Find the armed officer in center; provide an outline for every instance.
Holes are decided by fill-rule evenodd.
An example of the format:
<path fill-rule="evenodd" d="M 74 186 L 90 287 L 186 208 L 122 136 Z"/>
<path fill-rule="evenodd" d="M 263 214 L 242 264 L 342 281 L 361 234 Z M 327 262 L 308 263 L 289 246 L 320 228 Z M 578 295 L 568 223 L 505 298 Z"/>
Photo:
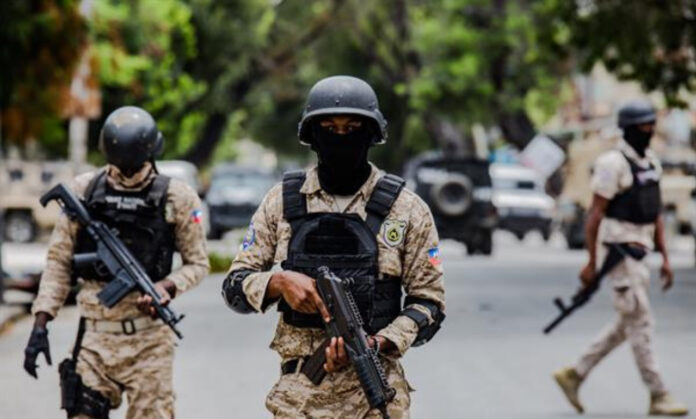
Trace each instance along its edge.
<path fill-rule="evenodd" d="M 318 81 L 310 91 L 298 131 L 299 141 L 317 153 L 319 163 L 310 170 L 286 173 L 282 182 L 270 190 L 252 219 L 247 234 L 223 284 L 223 297 L 233 310 L 240 313 L 265 312 L 276 303 L 281 314 L 271 346 L 281 357 L 281 376 L 266 399 L 266 407 L 276 418 L 359 418 L 380 416 L 376 409 L 371 411 L 353 368 L 349 367 L 343 340 L 332 338 L 327 348 L 324 369 L 329 373 L 319 385 L 313 384 L 303 372 L 303 364 L 327 338 L 322 319 L 327 322 L 330 316 L 316 289 L 315 280 L 319 266 L 326 265 L 340 278 L 354 278 L 350 289 L 356 301 L 372 346 L 378 351 L 389 385 L 396 390 L 396 396 L 387 406 L 391 418 L 409 418 L 410 388 L 399 360 L 411 346 L 425 343 L 433 337 L 444 317 L 444 291 L 436 230 L 430 210 L 418 196 L 403 187 L 404 181 L 396 176 L 382 173 L 368 161 L 368 151 L 374 145 L 384 143 L 387 137 L 386 122 L 379 109 L 376 94 L 365 81 L 349 76 L 335 76 Z M 279 263 L 280 269 L 270 269 Z"/>
<path fill-rule="evenodd" d="M 36 378 L 37 356 L 42 353 L 51 365 L 47 323 L 54 318 L 69 292 L 73 278 L 81 280 L 81 288 L 77 296 L 81 317 L 72 357 L 61 364 L 61 391 L 77 404 L 66 409 L 69 417 L 107 419 L 110 410 L 120 406 L 123 391 L 128 397 L 127 418 L 174 418 L 174 396 L 172 378 L 175 336 L 171 329 L 155 317 L 150 297 L 131 292 L 111 309 L 101 305 L 97 295 L 112 278 L 97 266 L 73 264 L 73 255 L 94 252 L 97 246 L 83 228 L 63 214 L 55 225 L 48 248 L 47 262 L 41 278 L 39 291 L 32 308 L 35 324 L 25 351 L 24 369 Z M 209 268 L 203 227 L 201 223 L 200 198 L 186 183 L 158 174 L 154 159 L 163 147 L 163 138 L 150 114 L 140 108 L 127 106 L 117 109 L 107 117 L 100 135 L 100 146 L 108 163 L 105 168 L 78 176 L 69 187 L 82 200 L 91 216 L 117 231 L 119 237 L 141 264 L 153 282 L 163 304 L 199 283 L 207 273 Z M 177 249 L 180 253 L 183 265 L 172 271 L 172 257 Z M 63 371 L 72 359 L 77 375 Z"/>
<path fill-rule="evenodd" d="M 603 260 L 607 253 L 605 243 L 617 243 L 637 247 L 641 256 L 654 247 L 663 256 L 663 264 L 660 270 L 663 290 L 669 289 L 674 281 L 665 242 L 659 183 L 661 172 L 659 161 L 648 147 L 655 129 L 656 113 L 650 102 L 637 101 L 620 108 L 618 115 L 618 125 L 623 131 L 623 138 L 616 148 L 601 155 L 595 163 L 592 181 L 594 195 L 586 224 L 586 244 L 590 259 L 579 276 L 586 286 L 594 279 L 597 262 Z M 584 411 L 578 393 L 580 386 L 595 366 L 614 349 L 626 340 L 630 343 L 642 379 L 650 392 L 649 415 L 688 415 L 687 407 L 673 399 L 665 385 L 657 363 L 652 344 L 654 320 L 648 296 L 649 282 L 649 268 L 644 260 L 628 256 L 608 274 L 609 284 L 612 290 L 614 307 L 618 314 L 617 319 L 605 328 L 574 365 L 554 372 L 554 376 L 569 401 L 580 414 Z"/>

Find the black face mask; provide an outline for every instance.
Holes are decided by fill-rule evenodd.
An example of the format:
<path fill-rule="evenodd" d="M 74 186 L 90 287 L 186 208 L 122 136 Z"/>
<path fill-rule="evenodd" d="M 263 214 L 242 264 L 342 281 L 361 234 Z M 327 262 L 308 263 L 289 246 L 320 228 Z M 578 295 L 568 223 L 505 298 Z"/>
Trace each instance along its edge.
<path fill-rule="evenodd" d="M 341 135 L 322 128 L 317 125 L 313 128 L 315 141 L 313 148 L 317 152 L 319 161 L 318 168 L 319 181 L 322 189 L 331 194 L 342 195 L 351 195 L 357 192 L 370 175 L 371 169 L 367 159 L 367 155 L 370 145 L 370 134 L 368 129 L 363 128 Z"/>
<path fill-rule="evenodd" d="M 645 152 L 648 146 L 653 135 L 653 130 L 646 132 L 640 129 L 638 125 L 632 125 L 624 128 L 624 138 L 629 145 L 637 152 L 640 157 L 645 157 Z"/>

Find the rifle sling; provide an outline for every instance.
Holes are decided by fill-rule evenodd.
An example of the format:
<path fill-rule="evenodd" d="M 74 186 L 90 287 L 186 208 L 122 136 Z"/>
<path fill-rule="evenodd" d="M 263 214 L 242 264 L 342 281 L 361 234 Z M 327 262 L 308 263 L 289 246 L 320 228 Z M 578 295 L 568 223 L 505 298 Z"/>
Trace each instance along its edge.
<path fill-rule="evenodd" d="M 74 346 L 72 352 L 72 357 L 73 361 L 77 362 L 77 360 L 81 347 L 82 342 L 86 329 L 86 320 L 84 317 L 80 317 L 79 322 L 77 334 Z"/>

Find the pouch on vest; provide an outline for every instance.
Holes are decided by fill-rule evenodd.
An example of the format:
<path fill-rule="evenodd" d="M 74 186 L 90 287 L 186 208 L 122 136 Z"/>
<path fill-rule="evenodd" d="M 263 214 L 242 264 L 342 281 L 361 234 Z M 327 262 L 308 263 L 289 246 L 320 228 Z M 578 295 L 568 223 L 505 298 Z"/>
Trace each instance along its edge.
<path fill-rule="evenodd" d="M 657 219 L 661 210 L 661 199 L 659 183 L 659 179 L 655 168 L 652 164 L 647 168 L 642 168 L 624 154 L 624 156 L 629 163 L 633 179 L 633 182 L 630 188 L 618 194 L 610 201 L 606 211 L 606 217 L 630 222 L 636 224 L 647 224 L 654 223 Z"/>
<path fill-rule="evenodd" d="M 102 171 L 88 185 L 85 195 L 85 205 L 92 217 L 103 222 L 110 228 L 117 231 L 119 237 L 140 262 L 153 281 L 158 281 L 170 273 L 175 245 L 174 225 L 167 222 L 165 212 L 167 194 L 170 178 L 158 174 L 147 187 L 140 191 L 118 191 L 110 187 L 106 179 L 106 172 Z M 105 272 L 92 264 L 74 264 L 73 276 L 106 281 L 111 279 Z M 96 245 L 85 229 L 79 229 L 74 254 L 88 254 L 96 251 Z"/>
<path fill-rule="evenodd" d="M 376 186 L 370 201 L 376 196 L 378 201 L 367 207 L 380 208 L 382 214 L 369 216 L 366 222 L 357 214 L 327 213 L 307 213 L 305 197 L 299 192 L 305 178 L 304 172 L 292 172 L 285 175 L 283 185 L 284 216 L 291 225 L 292 234 L 288 247 L 287 259 L 282 263 L 283 269 L 299 272 L 315 278 L 319 266 L 328 266 L 339 278 L 353 278 L 351 290 L 368 333 L 374 333 L 389 324 L 401 311 L 401 279 L 393 277 L 379 277 L 377 231 L 404 183 L 394 180 L 399 178 L 387 175 Z M 282 298 L 278 304 L 286 323 L 298 327 L 323 328 L 323 322 L 318 314 L 308 314 L 296 312 Z"/>

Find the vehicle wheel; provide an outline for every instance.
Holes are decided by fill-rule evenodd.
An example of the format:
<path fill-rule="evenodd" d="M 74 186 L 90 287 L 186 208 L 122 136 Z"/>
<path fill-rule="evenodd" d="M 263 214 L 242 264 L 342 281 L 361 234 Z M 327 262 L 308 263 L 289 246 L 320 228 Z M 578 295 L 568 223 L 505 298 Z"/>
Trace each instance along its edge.
<path fill-rule="evenodd" d="M 433 185 L 430 191 L 430 197 L 434 207 L 442 214 L 451 217 L 462 216 L 469 208 L 473 199 L 473 186 L 471 180 L 462 174 L 450 173 L 445 181 L 441 183 Z"/>
<path fill-rule="evenodd" d="M 492 231 L 488 230 L 481 231 L 480 245 L 479 249 L 482 254 L 487 255 L 492 255 Z"/>
<path fill-rule="evenodd" d="M 545 242 L 547 242 L 550 240 L 551 234 L 551 229 L 549 228 L 545 228 L 541 230 L 542 237 Z"/>
<path fill-rule="evenodd" d="M 517 232 L 515 233 L 514 233 L 516 238 L 520 241 L 524 240 L 525 234 L 524 232 Z"/>
<path fill-rule="evenodd" d="M 25 212 L 12 211 L 6 214 L 4 222 L 4 238 L 11 242 L 25 243 L 30 242 L 36 237 L 36 226 L 32 217 L 29 213 Z"/>
<path fill-rule="evenodd" d="M 584 224 L 585 223 L 576 221 L 565 229 L 564 230 L 564 236 L 565 236 L 568 248 L 574 250 L 583 249 L 585 245 Z"/>
<path fill-rule="evenodd" d="M 218 240 L 220 239 L 222 235 L 222 231 L 218 228 L 214 227 L 211 225 L 209 230 L 208 233 L 208 239 L 214 240 Z"/>
<path fill-rule="evenodd" d="M 477 253 L 477 249 L 474 244 L 474 243 L 470 241 L 464 243 L 466 247 L 467 255 L 474 255 Z"/>

